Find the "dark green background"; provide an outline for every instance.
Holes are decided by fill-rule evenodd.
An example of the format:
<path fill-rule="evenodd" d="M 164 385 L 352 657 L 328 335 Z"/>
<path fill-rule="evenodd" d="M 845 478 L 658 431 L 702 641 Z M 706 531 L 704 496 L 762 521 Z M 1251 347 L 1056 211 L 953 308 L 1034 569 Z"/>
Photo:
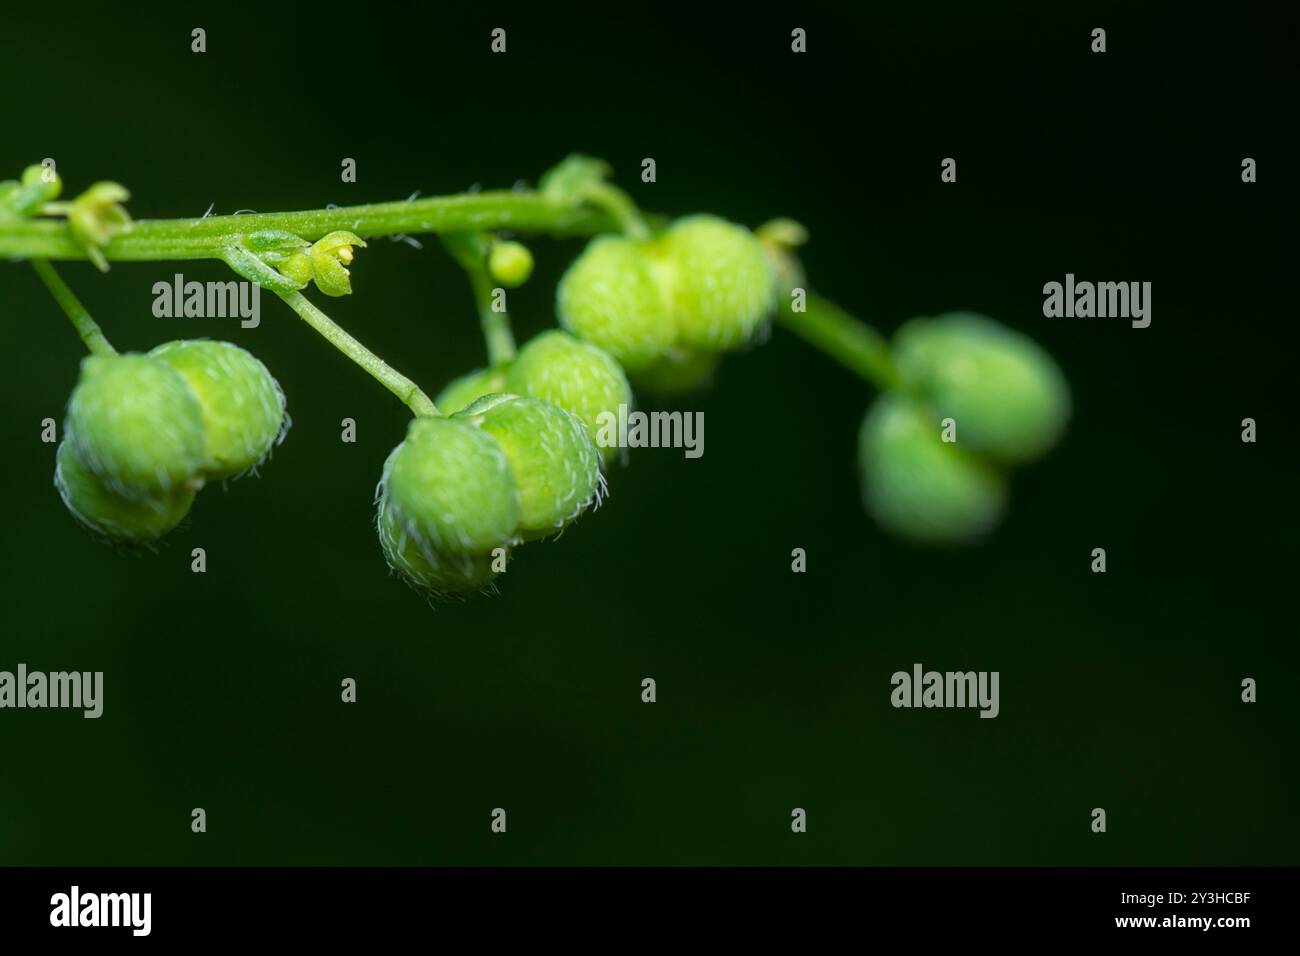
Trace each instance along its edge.
<path fill-rule="evenodd" d="M 73 193 L 104 177 L 128 184 L 137 218 L 302 208 L 511 185 L 577 149 L 606 157 L 639 203 L 667 214 L 709 210 L 749 224 L 791 214 L 813 232 L 805 257 L 813 286 L 887 332 L 912 315 L 969 307 L 1030 333 L 1056 356 L 1073 386 L 1077 415 L 1062 447 L 1015 477 L 1013 510 L 991 543 L 936 553 L 892 541 L 862 513 L 853 463 L 855 433 L 872 391 L 786 333 L 727 363 L 716 390 L 685 403 L 706 413 L 705 458 L 647 449 L 611 475 L 612 499 L 556 542 L 524 548 L 494 599 L 432 609 L 388 573 L 371 525 L 373 489 L 407 412 L 269 297 L 256 331 L 227 320 L 154 319 L 151 287 L 173 264 L 65 265 L 63 273 L 121 349 L 144 349 L 175 336 L 223 336 L 255 351 L 284 384 L 295 426 L 262 476 L 203 492 L 188 523 L 156 555 L 126 557 L 93 542 L 64 511 L 51 484 L 54 446 L 39 442 L 40 419 L 61 416 L 82 348 L 27 266 L 0 263 L 4 523 L 0 668 L 104 670 L 106 712 L 97 722 L 68 711 L 0 711 L 0 863 L 1297 863 L 1294 346 L 1293 250 L 1282 256 L 1283 180 L 1293 172 L 1279 132 L 1294 121 L 1294 29 L 1247 6 L 1148 5 L 1140 20 L 1116 7 L 926 6 L 904 11 L 712 12 L 633 3 L 599 13 L 367 2 L 332 11 L 284 5 L 254 13 L 61 7 L 0 38 L 4 175 L 51 155 Z M 431 391 L 484 358 L 466 283 L 428 236 L 423 251 L 380 240 L 360 255 L 352 298 L 327 302 L 333 317 Z M 918 661 L 930 668 L 1000 670 L 1002 715 L 891 709 L 889 675 Z M 1153 326 L 1041 317 L 1041 286 L 1070 270 L 1082 279 L 1153 281 Z M 511 299 L 521 336 L 551 325 L 554 281 L 581 244 L 537 239 L 537 275 Z M 222 278 L 216 263 L 182 263 L 186 279 Z M 508 28 L 508 54 L 488 54 L 491 27 Z M 1109 53 L 1089 54 L 1089 30 L 1109 28 Z M 809 30 L 808 55 L 789 53 L 791 26 Z M 943 156 L 959 159 L 958 185 L 938 183 Z M 1240 183 L 1241 157 L 1259 160 L 1259 184 Z M 509 834 L 489 834 L 489 812 L 508 809 Z M 1238 440 L 1243 416 L 1259 420 L 1258 444 Z M 358 680 L 359 704 L 339 703 L 342 678 Z M 808 809 L 808 834 L 789 832 L 793 806 Z M 1110 832 L 1090 833 L 1090 810 L 1106 807 Z M 638 182 L 643 156 L 658 160 L 658 183 Z M 341 158 L 358 160 L 359 182 L 339 183 Z M 339 442 L 341 418 L 358 420 L 358 444 Z M 808 549 L 808 573 L 790 573 L 791 548 Z M 1259 703 L 1239 701 L 1244 676 L 1259 680 Z M 208 53 L 190 53 L 192 27 L 208 29 Z M 639 702 L 644 676 L 658 680 L 658 704 Z M 209 832 L 189 832 L 194 806 L 207 808 Z M 1109 553 L 1108 574 L 1088 572 L 1096 546 Z M 207 574 L 189 572 L 195 546 L 208 551 Z"/>

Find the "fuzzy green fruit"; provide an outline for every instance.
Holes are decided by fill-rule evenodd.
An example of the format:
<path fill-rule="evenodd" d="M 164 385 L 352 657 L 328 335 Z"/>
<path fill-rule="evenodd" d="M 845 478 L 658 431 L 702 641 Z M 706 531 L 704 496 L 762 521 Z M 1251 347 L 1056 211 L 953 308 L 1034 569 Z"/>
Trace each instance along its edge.
<path fill-rule="evenodd" d="M 228 342 L 205 340 L 188 340 L 163 343 L 148 354 L 165 362 L 185 378 L 200 405 L 206 435 L 204 473 L 210 479 L 227 478 L 249 470 L 262 462 L 281 438 L 287 426 L 284 395 L 278 384 L 263 364 L 249 352 Z"/>
<path fill-rule="evenodd" d="M 903 387 L 928 402 L 943 416 L 955 420 L 959 443 L 1007 463 L 1026 462 L 1040 457 L 1060 439 L 1070 414 L 1071 401 L 1066 379 L 1050 355 L 1027 337 L 983 316 L 967 313 L 952 313 L 932 319 L 919 319 L 906 323 L 895 335 L 894 354 Z"/>
<path fill-rule="evenodd" d="M 445 386 L 435 399 L 436 406 L 443 415 L 449 416 L 465 408 L 476 400 L 486 395 L 505 391 L 507 367 L 503 365 L 474 371 L 454 379 Z"/>
<path fill-rule="evenodd" d="M 661 277 L 671 277 L 669 295 L 680 345 L 704 351 L 728 351 L 746 344 L 765 324 L 775 307 L 775 274 L 761 243 L 749 230 L 714 216 L 698 215 L 677 220 L 660 240 L 671 268 L 660 272 Z"/>
<path fill-rule="evenodd" d="M 709 386 L 712 382 L 721 359 L 718 353 L 698 352 L 672 349 L 652 366 L 630 376 L 638 391 L 664 396 L 694 392 Z"/>
<path fill-rule="evenodd" d="M 63 441 L 57 449 L 54 482 L 66 507 L 83 525 L 115 541 L 133 544 L 144 543 L 158 539 L 173 529 L 185 518 L 195 497 L 194 489 L 183 485 L 157 498 L 137 500 L 128 499 L 106 487 L 80 460 L 68 442 Z"/>
<path fill-rule="evenodd" d="M 666 299 L 656 277 L 651 254 L 646 244 L 616 236 L 601 236 L 592 240 L 563 276 L 557 289 L 557 312 L 561 325 L 574 335 L 604 349 L 630 373 L 654 364 L 674 342 L 676 334 Z"/>
<path fill-rule="evenodd" d="M 619 453 L 616 447 L 600 447 L 597 441 L 603 412 L 618 417 L 619 405 L 632 406 L 632 392 L 622 369 L 610 355 L 597 347 L 557 330 L 551 330 L 534 337 L 518 354 L 506 377 L 506 388 L 510 393 L 539 399 L 557 405 L 575 415 L 584 425 L 607 462 Z"/>
<path fill-rule="evenodd" d="M 411 422 L 405 440 L 391 453 L 385 464 L 379 497 L 379 536 L 390 564 L 424 587 L 441 592 L 463 591 L 484 585 L 492 576 L 492 551 L 512 546 L 519 520 L 519 496 L 506 453 L 492 436 L 466 423 L 439 417 L 420 417 Z"/>
<path fill-rule="evenodd" d="M 81 462 L 111 491 L 135 501 L 155 500 L 174 490 L 196 483 L 204 460 L 205 435 L 201 407 L 183 376 L 163 361 L 141 354 L 91 355 L 82 360 L 80 381 L 70 397 L 65 428 L 67 437 Z"/>
<path fill-rule="evenodd" d="M 455 415 L 454 419 L 475 425 L 497 439 L 509 460 L 519 494 L 519 534 L 529 541 L 559 532 L 596 501 L 601 482 L 599 453 L 578 417 L 558 406 L 537 399 L 499 394 L 486 396 Z"/>
<path fill-rule="evenodd" d="M 864 418 L 860 429 L 858 451 L 865 507 L 882 525 L 902 536 L 929 544 L 958 543 L 975 539 L 991 530 L 1000 520 L 1005 507 L 1006 489 L 1003 479 L 988 464 L 956 444 L 942 441 L 940 417 L 920 404 L 896 393 L 885 393 L 875 402 Z"/>

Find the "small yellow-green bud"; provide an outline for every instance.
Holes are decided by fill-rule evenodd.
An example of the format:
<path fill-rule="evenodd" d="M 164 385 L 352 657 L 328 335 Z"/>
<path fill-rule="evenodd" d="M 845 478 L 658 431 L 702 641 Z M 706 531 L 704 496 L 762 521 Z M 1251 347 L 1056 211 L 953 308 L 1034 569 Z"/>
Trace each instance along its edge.
<path fill-rule="evenodd" d="M 493 278 L 507 288 L 515 288 L 525 283 L 532 274 L 534 263 L 533 257 L 529 249 L 520 242 L 505 240 L 495 240 L 491 246 L 488 259 L 488 268 Z"/>

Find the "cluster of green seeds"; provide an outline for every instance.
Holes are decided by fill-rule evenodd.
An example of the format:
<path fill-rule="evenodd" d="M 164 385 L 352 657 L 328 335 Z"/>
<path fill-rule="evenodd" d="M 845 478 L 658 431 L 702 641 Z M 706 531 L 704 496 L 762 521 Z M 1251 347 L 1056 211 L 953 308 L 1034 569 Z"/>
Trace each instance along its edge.
<path fill-rule="evenodd" d="M 676 220 L 661 235 L 642 240 L 621 236 L 605 236 L 594 239 L 561 279 L 557 292 L 557 311 L 561 325 L 576 336 L 605 350 L 623 366 L 639 388 L 662 393 L 684 392 L 708 382 L 722 353 L 742 348 L 765 327 L 775 305 L 775 279 L 769 258 L 761 243 L 749 230 L 712 215 L 693 215 Z"/>
<path fill-rule="evenodd" d="M 710 376 L 721 354 L 745 346 L 767 322 L 774 307 L 774 274 L 762 244 L 748 230 L 713 216 L 691 216 L 673 222 L 659 237 L 643 240 L 614 235 L 594 238 L 562 278 L 556 297 L 561 327 L 539 334 L 508 361 L 463 375 L 449 383 L 434 401 L 446 418 L 417 418 L 387 461 L 377 495 L 379 536 L 390 565 L 418 586 L 439 594 L 482 588 L 504 569 L 506 557 L 517 544 L 559 532 L 598 500 L 605 484 L 602 472 L 619 450 L 597 443 L 604 417 L 634 404 L 628 374 L 649 391 L 676 392 L 698 387 Z"/>
<path fill-rule="evenodd" d="M 631 402 L 631 390 L 621 369 L 606 353 L 554 329 L 535 337 L 510 363 L 472 373 L 451 382 L 435 400 L 445 417 L 420 417 L 411 422 L 405 439 L 388 457 L 378 491 L 378 532 L 389 564 L 418 586 L 438 595 L 484 588 L 504 567 L 509 554 L 519 544 L 557 534 L 599 500 L 604 488 L 602 451 L 595 442 L 599 414 Z"/>
<path fill-rule="evenodd" d="M 986 317 L 968 313 L 953 313 L 930 319 L 916 319 L 903 325 L 895 335 L 892 350 L 900 386 L 881 395 L 867 412 L 859 433 L 859 460 L 865 506 L 882 525 L 907 538 L 928 543 L 959 543 L 979 538 L 998 524 L 1006 508 L 1008 468 L 1041 458 L 1060 439 L 1069 416 L 1071 403 L 1065 378 L 1052 358 L 1030 339 Z"/>
<path fill-rule="evenodd" d="M 87 527 L 113 540 L 130 544 L 149 543 L 173 529 L 186 517 L 196 494 L 206 482 L 233 477 L 256 467 L 282 437 L 288 422 L 282 390 L 263 364 L 248 352 L 228 342 L 204 340 L 166 342 L 146 354 L 90 355 L 83 360 L 79 380 L 69 400 L 62 441 L 56 455 L 55 484 L 68 510 Z"/>

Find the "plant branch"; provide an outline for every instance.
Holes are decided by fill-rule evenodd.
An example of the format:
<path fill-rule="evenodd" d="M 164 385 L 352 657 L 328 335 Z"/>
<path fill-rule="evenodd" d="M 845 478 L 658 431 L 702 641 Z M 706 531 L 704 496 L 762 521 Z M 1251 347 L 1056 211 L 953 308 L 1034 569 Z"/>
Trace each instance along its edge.
<path fill-rule="evenodd" d="M 401 400 L 418 416 L 435 416 L 440 414 L 431 399 L 412 381 L 394 369 L 365 347 L 298 292 L 279 293 L 281 298 L 308 324 L 339 350 L 350 358 Z"/>
<path fill-rule="evenodd" d="M 136 219 L 100 248 L 106 259 L 116 261 L 222 259 L 223 244 L 231 237 L 267 230 L 283 230 L 314 241 L 333 231 L 347 230 L 364 238 L 383 235 L 508 229 L 524 232 L 541 232 L 559 236 L 580 236 L 618 230 L 624 225 L 612 213 L 578 200 L 564 201 L 530 191 L 496 190 L 393 202 L 279 213 L 263 213 L 183 219 Z M 87 259 L 86 251 L 74 238 L 65 221 L 17 218 L 0 220 L 0 257 L 66 259 Z"/>
<path fill-rule="evenodd" d="M 34 269 L 52 295 L 65 312 L 85 345 L 91 353 L 101 355 L 116 355 L 116 351 L 106 338 L 98 325 L 75 295 L 57 273 L 49 262 L 41 259 L 36 259 L 31 261 Z"/>

